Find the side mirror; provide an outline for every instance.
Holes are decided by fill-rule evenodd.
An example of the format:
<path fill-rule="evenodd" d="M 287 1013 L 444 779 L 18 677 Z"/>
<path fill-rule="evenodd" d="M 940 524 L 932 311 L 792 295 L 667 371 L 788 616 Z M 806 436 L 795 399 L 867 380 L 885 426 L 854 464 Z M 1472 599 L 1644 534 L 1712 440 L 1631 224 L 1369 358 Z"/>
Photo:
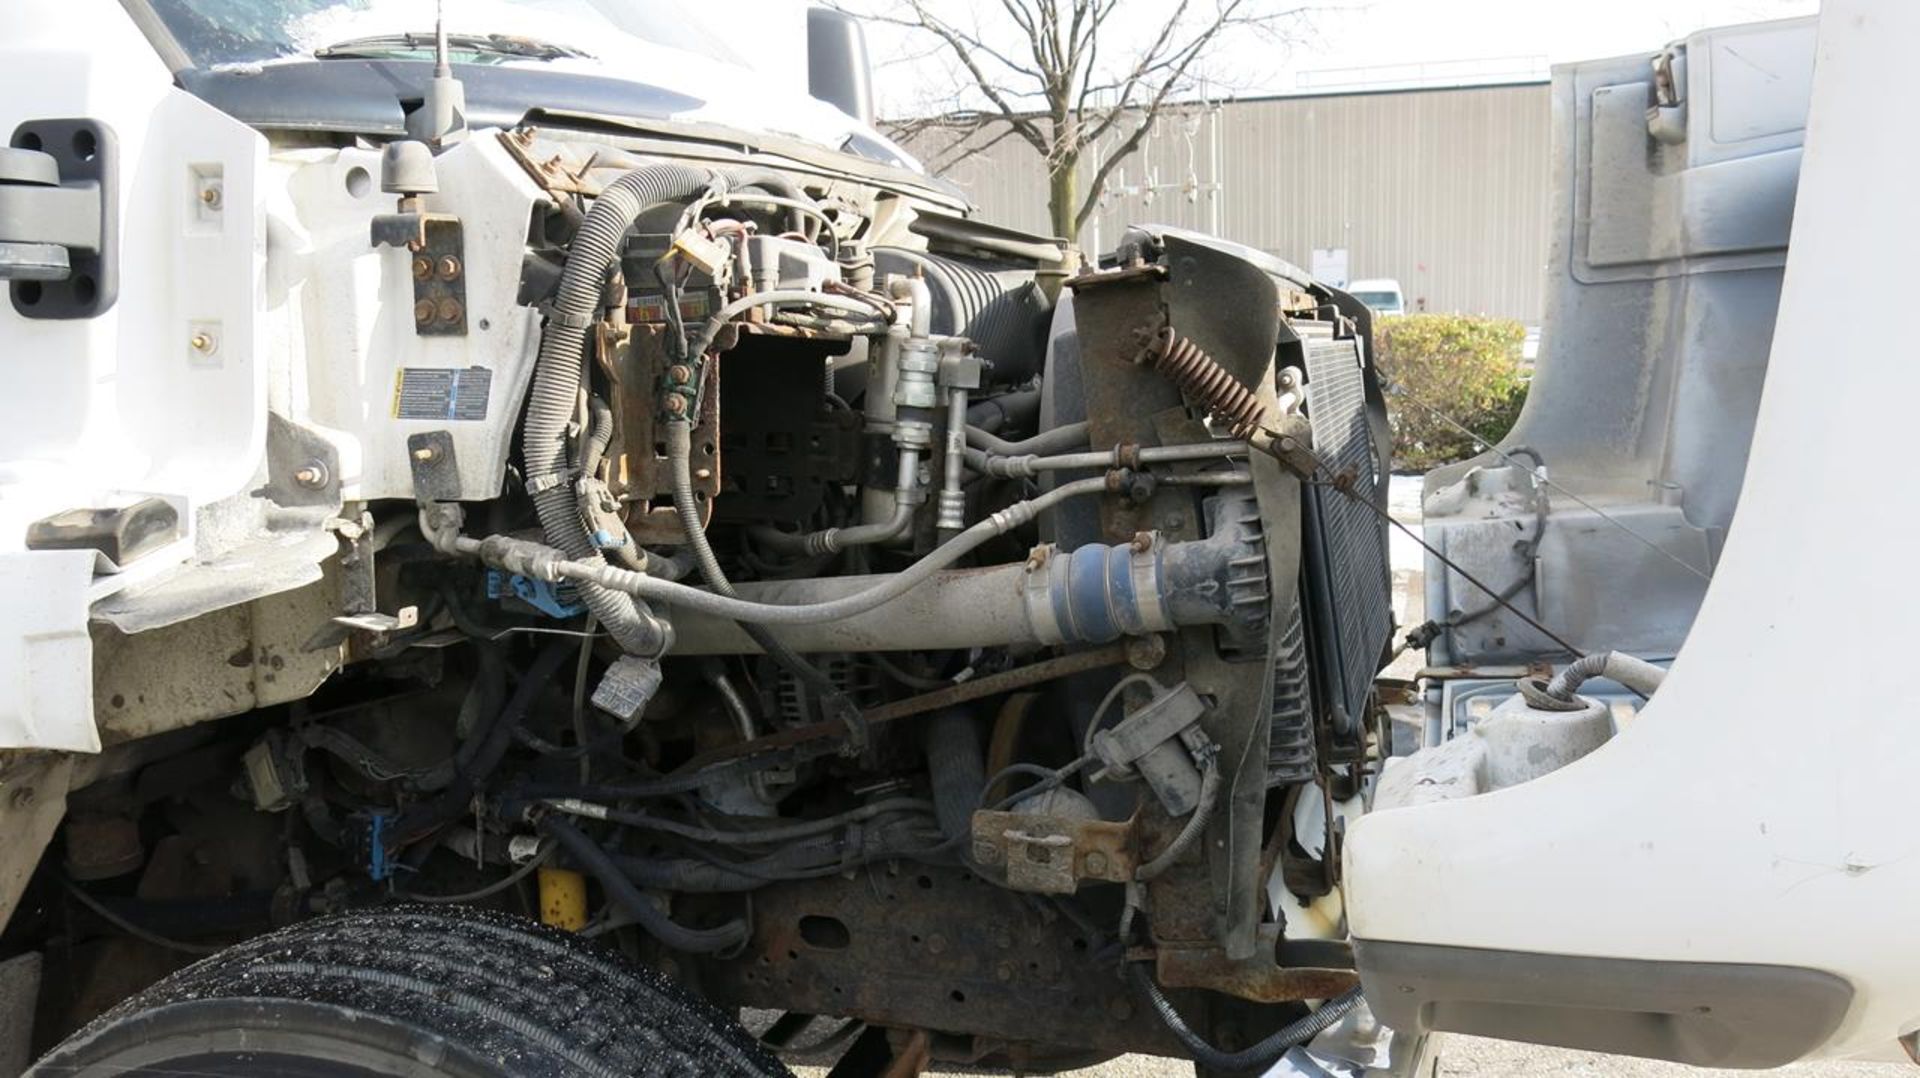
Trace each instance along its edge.
<path fill-rule="evenodd" d="M 813 6 L 807 13 L 808 86 L 811 96 L 832 104 L 853 118 L 870 125 L 874 117 L 871 70 L 862 26 L 856 18 L 844 12 Z"/>

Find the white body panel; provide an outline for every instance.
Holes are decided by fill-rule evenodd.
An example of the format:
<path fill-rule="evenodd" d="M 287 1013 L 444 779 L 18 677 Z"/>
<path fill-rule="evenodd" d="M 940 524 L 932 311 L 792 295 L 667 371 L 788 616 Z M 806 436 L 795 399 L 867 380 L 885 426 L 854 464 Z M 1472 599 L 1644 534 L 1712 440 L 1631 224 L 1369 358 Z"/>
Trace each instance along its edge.
<path fill-rule="evenodd" d="M 1920 1028 L 1920 969 L 1907 945 L 1920 880 L 1920 746 L 1911 729 L 1916 710 L 1902 653 L 1919 596 L 1910 553 L 1920 509 L 1882 470 L 1905 457 L 1920 374 L 1895 320 L 1835 314 L 1836 287 L 1855 312 L 1898 311 L 1920 280 L 1909 251 L 1920 238 L 1920 208 L 1910 196 L 1920 142 L 1887 127 L 1890 105 L 1911 100 L 1911 52 L 1920 35 L 1920 6 L 1869 0 L 1830 0 L 1822 17 L 1814 96 L 1780 315 L 1739 516 L 1697 622 L 1657 697 L 1619 737 L 1587 758 L 1536 782 L 1470 799 L 1380 813 L 1354 823 L 1347 849 L 1349 911 L 1354 935 L 1367 939 L 1599 957 L 1778 964 L 1830 971 L 1856 986 L 1853 1009 L 1822 1055 L 1890 1055 L 1896 1037 Z"/>
<path fill-rule="evenodd" d="M 515 302 L 531 207 L 543 194 L 501 145 L 495 132 L 486 130 L 434 159 L 441 192 L 422 198 L 427 212 L 460 212 L 463 231 L 468 333 L 461 336 L 421 336 L 415 332 L 410 251 L 369 245 L 371 218 L 395 211 L 395 196 L 379 191 L 380 153 L 371 149 L 301 150 L 275 155 L 271 169 L 268 315 L 287 374 L 286 398 L 273 401 L 276 411 L 330 434 L 341 451 L 343 499 L 413 498 L 414 492 L 405 439 L 418 431 L 445 430 L 452 436 L 463 499 L 485 499 L 500 495 L 514 427 L 538 345 L 538 313 Z M 406 419 L 394 414 L 396 377 L 403 368 L 466 370 L 477 367 L 491 371 L 485 419 Z"/>
<path fill-rule="evenodd" d="M 265 243 L 256 183 L 263 170 L 267 143 L 258 133 L 171 86 L 171 77 L 116 3 L 83 0 L 10 13 L 0 44 L 0 138 L 26 118 L 92 117 L 112 127 L 119 150 L 120 299 L 100 317 L 83 320 L 28 320 L 0 302 L 8 387 L 0 397 L 0 596 L 7 597 L 0 649 L 0 745 L 97 750 L 85 623 L 91 601 L 177 565 L 193 552 L 193 509 L 242 491 L 260 466 L 267 423 L 268 362 L 261 352 L 257 303 Z M 20 554 L 26 524 L 64 509 L 122 503 L 147 496 L 165 497 L 187 523 L 187 536 L 116 575 L 95 577 L 72 567 L 92 554 Z M 208 184 L 222 189 L 216 206 L 199 198 Z M 211 347 L 192 346 L 199 333 Z"/>

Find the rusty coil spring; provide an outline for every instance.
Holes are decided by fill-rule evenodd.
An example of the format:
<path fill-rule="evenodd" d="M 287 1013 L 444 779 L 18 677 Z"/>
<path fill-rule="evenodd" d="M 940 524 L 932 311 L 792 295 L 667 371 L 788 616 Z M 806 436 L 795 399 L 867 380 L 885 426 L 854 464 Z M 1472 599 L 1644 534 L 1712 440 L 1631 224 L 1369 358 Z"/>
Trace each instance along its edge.
<path fill-rule="evenodd" d="M 1174 333 L 1171 327 L 1162 327 L 1156 340 L 1144 350 L 1149 364 L 1190 396 L 1201 403 L 1216 417 L 1228 423 L 1233 437 L 1247 439 L 1266 420 L 1266 409 L 1248 388 L 1192 341 Z"/>

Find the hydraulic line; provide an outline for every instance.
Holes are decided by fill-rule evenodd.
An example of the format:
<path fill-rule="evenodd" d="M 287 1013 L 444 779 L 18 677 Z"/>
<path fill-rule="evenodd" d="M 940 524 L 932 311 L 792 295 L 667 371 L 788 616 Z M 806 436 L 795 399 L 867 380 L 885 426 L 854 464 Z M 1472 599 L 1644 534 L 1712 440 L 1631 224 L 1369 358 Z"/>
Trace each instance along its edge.
<path fill-rule="evenodd" d="M 979 427 L 970 425 L 966 429 L 966 441 L 969 446 L 997 456 L 1012 456 L 1026 454 L 1044 454 L 1080 448 L 1088 444 L 1090 426 L 1085 422 L 1076 422 L 1055 427 L 1022 441 L 1006 441 Z"/>
<path fill-rule="evenodd" d="M 682 606 L 728 619 L 774 625 L 803 625 L 849 617 L 870 610 L 906 593 L 985 543 L 1034 519 L 1039 514 L 1074 497 L 1108 492 L 1106 477 L 1093 477 L 1064 484 L 1027 501 L 1008 506 L 972 526 L 904 570 L 859 593 L 823 602 L 789 606 L 749 602 L 607 566 L 557 561 L 546 562 L 544 570 L 560 578 L 590 580 L 646 598 Z M 1161 477 L 1156 481 L 1168 485 L 1201 486 L 1230 486 L 1248 483 L 1245 473 Z M 483 558 L 485 545 L 503 537 L 481 541 Z"/>
<path fill-rule="evenodd" d="M 1190 1027 L 1161 992 L 1143 963 L 1129 963 L 1126 974 L 1136 990 L 1189 1052 L 1194 1062 L 1202 1067 L 1223 1072 L 1262 1071 L 1270 1067 L 1291 1048 L 1307 1042 L 1337 1022 L 1362 1002 L 1362 990 L 1356 987 L 1326 1002 L 1318 1009 L 1238 1053 L 1222 1051 L 1206 1041 Z"/>
<path fill-rule="evenodd" d="M 979 803 L 986 779 L 984 757 L 972 713 L 964 707 L 950 707 L 936 713 L 927 721 L 925 750 L 937 818 L 943 835 L 949 840 L 970 834 L 972 813 Z"/>
<path fill-rule="evenodd" d="M 1624 652 L 1608 651 L 1583 656 L 1570 664 L 1553 677 L 1546 690 L 1548 694 L 1559 700 L 1571 702 L 1581 685 L 1591 677 L 1606 677 L 1645 697 L 1650 697 L 1665 679 L 1666 670 Z"/>
<path fill-rule="evenodd" d="M 1008 456 L 971 448 L 964 450 L 966 465 L 983 474 L 1000 477 L 1032 477 L 1046 471 L 1130 467 L 1169 463 L 1220 460 L 1245 457 L 1249 449 L 1244 441 L 1222 441 L 1215 443 L 1199 443 L 1168 446 L 1118 447 L 1108 450 L 1042 456 L 1029 454 Z"/>
<path fill-rule="evenodd" d="M 585 870 L 597 878 L 610 899 L 652 936 L 670 949 L 697 954 L 715 953 L 738 946 L 746 941 L 750 930 L 744 921 L 736 919 L 711 929 L 692 929 L 674 922 L 636 886 L 601 847 L 581 831 L 559 818 L 548 816 L 539 827 Z"/>
<path fill-rule="evenodd" d="M 562 798 L 548 801 L 547 805 L 559 812 L 595 819 L 602 819 L 624 826 L 669 834 L 695 841 L 721 845 L 768 845 L 819 836 L 851 824 L 864 822 L 892 814 L 931 814 L 936 808 L 931 802 L 913 798 L 890 798 L 831 816 L 799 821 L 778 827 L 736 830 L 697 826 L 643 812 L 612 808 L 605 805 L 573 799 Z"/>
<path fill-rule="evenodd" d="M 735 593 L 708 541 L 692 486 L 691 471 L 691 424 L 684 419 L 667 423 L 667 441 L 673 501 L 696 566 L 714 594 L 731 598 Z M 857 730 L 858 711 L 836 684 L 821 671 L 760 626 L 742 622 L 742 629 L 763 652 L 819 694 L 830 714 L 847 722 L 852 730 Z"/>

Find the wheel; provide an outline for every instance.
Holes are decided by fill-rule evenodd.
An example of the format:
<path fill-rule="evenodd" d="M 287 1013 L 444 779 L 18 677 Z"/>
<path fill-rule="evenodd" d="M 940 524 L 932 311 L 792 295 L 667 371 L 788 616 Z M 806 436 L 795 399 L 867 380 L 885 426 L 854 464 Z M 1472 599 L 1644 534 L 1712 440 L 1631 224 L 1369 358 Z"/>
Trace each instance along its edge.
<path fill-rule="evenodd" d="M 738 1024 L 660 975 L 557 930 L 498 912 L 466 908 L 402 906 L 317 919 L 244 942 L 180 971 L 127 1000 L 61 1044 L 27 1073 L 33 1076 L 231 1076 L 270 1074 L 292 1078 L 344 1078 L 361 1075 L 450 1076 L 454 1078 L 541 1078 L 565 1075 L 729 1076 L 764 1078 L 791 1073 Z"/>

